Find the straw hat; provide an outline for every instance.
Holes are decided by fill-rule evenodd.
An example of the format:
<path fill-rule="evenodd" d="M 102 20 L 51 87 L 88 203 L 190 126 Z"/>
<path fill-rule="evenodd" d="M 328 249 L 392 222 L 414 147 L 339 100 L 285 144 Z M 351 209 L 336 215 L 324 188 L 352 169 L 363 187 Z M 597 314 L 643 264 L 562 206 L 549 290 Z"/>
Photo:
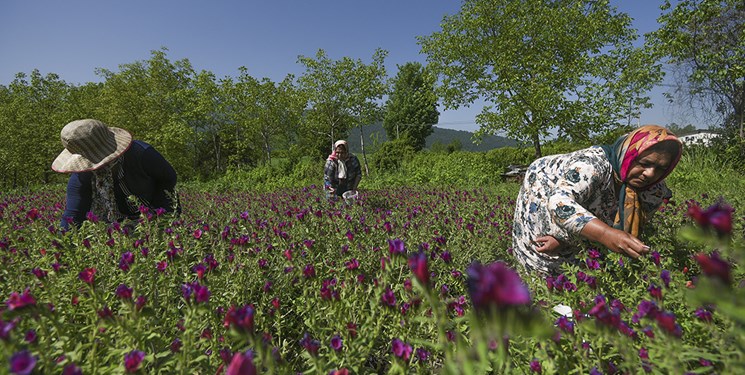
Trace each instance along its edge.
<path fill-rule="evenodd" d="M 52 169 L 57 172 L 66 173 L 91 171 L 99 168 L 123 154 L 129 147 L 132 141 L 132 135 L 124 129 L 108 126 L 100 121 L 92 119 L 83 119 L 68 123 L 61 131 L 60 135 L 62 144 L 65 148 L 52 163 Z"/>

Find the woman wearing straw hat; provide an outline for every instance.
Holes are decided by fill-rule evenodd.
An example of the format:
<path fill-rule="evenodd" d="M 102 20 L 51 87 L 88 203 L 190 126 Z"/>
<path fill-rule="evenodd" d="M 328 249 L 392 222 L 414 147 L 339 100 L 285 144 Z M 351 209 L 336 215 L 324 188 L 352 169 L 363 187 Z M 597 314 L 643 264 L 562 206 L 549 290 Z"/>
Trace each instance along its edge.
<path fill-rule="evenodd" d="M 335 142 L 333 152 L 328 156 L 324 170 L 324 186 L 327 192 L 327 197 L 336 196 L 341 197 L 346 191 L 356 191 L 361 178 L 361 166 L 358 158 L 349 152 L 346 140 L 339 140 Z"/>
<path fill-rule="evenodd" d="M 52 164 L 52 170 L 62 173 L 71 173 L 67 186 L 66 199 L 66 207 L 62 217 L 61 224 L 64 229 L 68 229 L 71 223 L 78 226 L 85 220 L 93 217 L 110 222 L 130 219 L 135 220 L 140 216 L 139 203 L 151 209 L 161 208 L 169 212 L 179 209 L 175 189 L 177 178 L 176 172 L 160 153 L 147 143 L 132 139 L 132 135 L 124 129 L 108 126 L 100 121 L 92 119 L 83 119 L 68 123 L 61 131 L 61 139 L 64 149 Z M 130 201 L 129 196 L 135 196 L 138 202 Z"/>

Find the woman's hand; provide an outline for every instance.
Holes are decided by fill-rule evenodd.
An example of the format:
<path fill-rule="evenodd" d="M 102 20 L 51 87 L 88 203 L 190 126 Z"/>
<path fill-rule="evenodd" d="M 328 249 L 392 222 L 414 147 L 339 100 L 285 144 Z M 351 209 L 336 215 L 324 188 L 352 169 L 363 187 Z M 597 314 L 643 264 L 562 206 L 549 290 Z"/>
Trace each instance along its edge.
<path fill-rule="evenodd" d="M 545 253 L 551 255 L 555 254 L 563 246 L 555 237 L 548 235 L 544 236 L 538 237 L 532 241 L 535 246 L 535 250 L 541 253 Z"/>
<path fill-rule="evenodd" d="M 633 258 L 636 258 L 649 252 L 650 248 L 637 238 L 626 232 L 611 227 L 604 223 L 598 219 L 593 219 L 585 225 L 580 234 L 586 238 L 593 241 L 599 242 L 611 250 L 618 253 L 625 254 Z"/>

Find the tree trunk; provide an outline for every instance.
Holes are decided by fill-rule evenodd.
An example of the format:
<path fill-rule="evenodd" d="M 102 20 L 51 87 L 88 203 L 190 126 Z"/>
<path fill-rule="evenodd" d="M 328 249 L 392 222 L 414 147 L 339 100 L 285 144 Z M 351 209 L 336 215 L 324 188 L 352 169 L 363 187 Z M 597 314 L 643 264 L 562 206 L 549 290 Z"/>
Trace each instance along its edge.
<path fill-rule="evenodd" d="M 363 161 L 365 170 L 365 176 L 369 176 L 369 170 L 367 161 L 366 156 L 364 144 L 364 134 L 362 125 L 360 123 L 359 127 L 360 131 L 360 135 L 361 149 L 363 157 Z"/>
<path fill-rule="evenodd" d="M 262 134 L 262 137 L 264 141 L 264 146 L 266 154 L 268 164 L 271 165 L 271 153 L 270 149 L 269 140 L 268 134 Z"/>
<path fill-rule="evenodd" d="M 741 86 L 742 86 L 741 92 L 742 94 L 740 97 L 740 139 L 741 139 L 745 138 L 745 129 L 743 129 L 743 124 L 745 124 L 745 82 L 743 82 Z M 745 1 L 742 2 L 745 3 Z"/>
<path fill-rule="evenodd" d="M 536 159 L 537 159 L 543 156 L 542 155 L 540 140 L 538 135 L 537 133 L 532 136 L 532 139 L 535 151 L 535 155 Z"/>

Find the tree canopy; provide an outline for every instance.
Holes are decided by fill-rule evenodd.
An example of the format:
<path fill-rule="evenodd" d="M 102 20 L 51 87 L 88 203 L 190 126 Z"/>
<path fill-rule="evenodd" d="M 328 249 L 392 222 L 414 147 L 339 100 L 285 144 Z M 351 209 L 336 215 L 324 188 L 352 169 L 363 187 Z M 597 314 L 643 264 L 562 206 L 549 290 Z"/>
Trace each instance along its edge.
<path fill-rule="evenodd" d="M 438 122 L 439 114 L 437 107 L 438 98 L 435 92 L 435 76 L 431 74 L 418 62 L 410 62 L 398 67 L 398 72 L 392 83 L 392 91 L 386 103 L 386 109 L 383 121 L 383 126 L 389 139 L 393 140 L 402 137 L 408 138 L 411 142 L 411 146 L 417 151 L 422 150 L 426 144 L 426 138 L 433 133 L 432 126 Z"/>
<path fill-rule="evenodd" d="M 738 129 L 740 139 L 745 137 L 744 121 L 745 111 L 745 3 L 741 0 L 685 0 L 672 7 L 669 0 L 662 7 L 663 11 L 668 11 L 659 18 L 660 28 L 649 34 L 649 45 L 670 64 L 678 68 L 680 73 L 678 77 L 690 96 L 697 99 L 702 109 L 719 114 L 722 119 L 721 123 Z"/>
<path fill-rule="evenodd" d="M 648 97 L 643 94 L 661 80 L 661 69 L 645 49 L 632 46 L 638 36 L 628 15 L 617 12 L 607 1 L 583 0 L 465 0 L 458 14 L 444 17 L 440 31 L 419 38 L 419 43 L 431 69 L 442 79 L 438 89 L 447 110 L 470 105 L 480 98 L 487 103 L 476 119 L 481 133 L 492 134 L 504 130 L 508 137 L 532 143 L 537 157 L 541 155 L 541 142 L 553 132 L 583 141 L 594 133 L 615 129 L 636 115 L 639 108 L 650 106 Z"/>

